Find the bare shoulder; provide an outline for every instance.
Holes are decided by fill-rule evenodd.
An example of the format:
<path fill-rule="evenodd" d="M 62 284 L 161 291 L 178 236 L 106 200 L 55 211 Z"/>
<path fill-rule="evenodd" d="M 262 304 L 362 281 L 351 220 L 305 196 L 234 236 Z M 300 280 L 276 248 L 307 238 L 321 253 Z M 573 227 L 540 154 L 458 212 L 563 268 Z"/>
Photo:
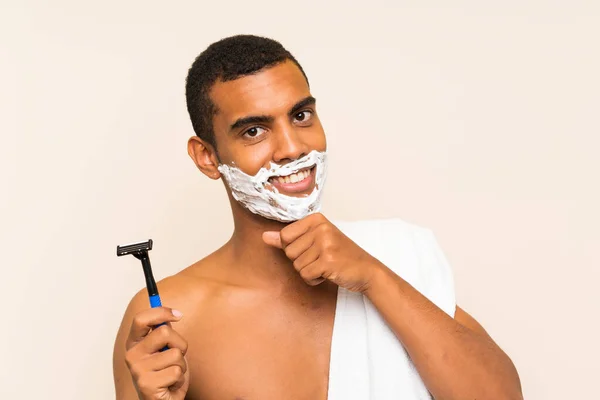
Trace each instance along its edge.
<path fill-rule="evenodd" d="M 214 296 L 227 286 L 226 282 L 219 281 L 218 274 L 213 273 L 217 264 L 215 258 L 211 255 L 176 274 L 162 280 L 157 283 L 163 306 L 181 311 L 184 316 L 179 322 L 171 324 L 173 329 L 183 335 L 190 333 L 190 329 L 197 325 L 197 316 L 203 314 L 206 306 Z M 142 288 L 133 296 L 126 309 L 118 331 L 113 350 L 113 369 L 117 398 L 122 399 L 138 398 L 132 380 L 125 361 L 126 344 L 134 318 L 139 313 L 150 308 L 148 293 L 146 288 Z"/>
<path fill-rule="evenodd" d="M 231 283 L 220 274 L 218 270 L 219 265 L 218 258 L 212 255 L 201 260 L 178 273 L 162 280 L 157 283 L 158 288 L 163 306 L 176 309 L 182 312 L 185 318 L 182 319 L 181 324 L 185 327 L 185 321 L 191 321 L 193 317 L 206 311 L 206 308 L 211 306 L 217 298 L 230 288 Z M 141 291 L 145 294 L 145 289 Z M 148 298 L 144 300 L 148 303 Z"/>
<path fill-rule="evenodd" d="M 219 255 L 217 251 L 175 274 L 159 281 L 157 285 L 163 306 L 178 310 L 184 314 L 184 318 L 174 327 L 177 331 L 186 326 L 186 322 L 195 314 L 201 312 L 207 302 L 227 286 L 227 282 L 220 278 L 218 273 Z M 116 341 L 124 343 L 135 315 L 150 308 L 149 297 L 146 287 L 142 287 L 132 298 L 125 310 Z"/>
<path fill-rule="evenodd" d="M 202 312 L 206 304 L 217 294 L 227 286 L 227 282 L 220 280 L 215 272 L 217 264 L 217 258 L 214 253 L 177 273 L 161 280 L 157 285 L 163 306 L 178 310 L 184 314 L 184 318 L 172 327 L 178 331 L 185 329 L 189 321 L 193 320 L 193 316 Z M 124 345 L 134 318 L 137 314 L 150 308 L 149 298 L 147 290 L 144 286 L 133 296 L 124 313 L 115 343 L 115 355 L 124 352 Z"/>
<path fill-rule="evenodd" d="M 214 279 L 210 279 L 210 273 L 197 273 L 201 271 L 209 272 L 212 268 L 211 256 L 208 257 L 199 261 L 176 274 L 160 280 L 157 285 L 163 306 L 177 309 L 182 312 L 202 304 L 205 299 L 210 297 L 214 290 L 218 287 L 218 283 Z M 146 288 L 142 287 L 132 298 L 125 312 L 124 320 L 131 318 L 137 313 L 150 307 L 148 293 Z"/>

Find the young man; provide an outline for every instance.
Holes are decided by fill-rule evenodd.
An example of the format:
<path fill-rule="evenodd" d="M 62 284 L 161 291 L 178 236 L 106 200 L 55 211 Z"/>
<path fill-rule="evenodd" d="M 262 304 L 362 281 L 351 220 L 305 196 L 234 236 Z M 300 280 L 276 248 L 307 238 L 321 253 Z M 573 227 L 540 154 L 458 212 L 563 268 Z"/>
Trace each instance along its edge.
<path fill-rule="evenodd" d="M 166 307 L 149 309 L 145 289 L 136 294 L 127 309 L 115 343 L 114 370 L 117 399 L 277 399 L 413 399 L 495 399 L 521 399 L 519 377 L 511 361 L 472 317 L 455 305 L 451 278 L 441 279 L 446 270 L 430 267 L 443 259 L 432 246 L 414 250 L 411 239 L 400 235 L 395 239 L 392 224 L 411 234 L 417 247 L 425 231 L 401 222 L 359 225 L 351 236 L 364 243 L 362 248 L 318 212 L 326 168 L 326 140 L 305 73 L 293 56 L 274 40 L 252 36 L 234 36 L 212 44 L 195 61 L 189 72 L 186 90 L 188 109 L 196 135 L 188 141 L 188 152 L 200 171 L 211 179 L 223 179 L 230 200 L 235 226 L 231 239 L 219 250 L 158 285 Z M 367 329 L 360 324 L 353 311 L 342 318 L 354 303 L 369 318 Z M 352 364 L 371 365 L 366 374 L 351 372 Z M 397 372 L 386 378 L 387 365 L 410 366 Z M 369 346 L 354 338 L 366 329 Z M 420 252 L 428 261 L 420 264 L 412 255 Z M 388 330 L 393 342 L 384 344 Z M 427 297 L 408 282 L 414 282 Z"/>

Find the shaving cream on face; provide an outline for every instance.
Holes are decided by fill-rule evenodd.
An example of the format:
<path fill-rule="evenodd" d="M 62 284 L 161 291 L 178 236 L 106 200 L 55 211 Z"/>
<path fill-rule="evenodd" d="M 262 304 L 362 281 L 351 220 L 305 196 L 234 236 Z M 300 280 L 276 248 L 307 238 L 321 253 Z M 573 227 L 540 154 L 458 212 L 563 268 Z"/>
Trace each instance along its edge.
<path fill-rule="evenodd" d="M 250 211 L 266 218 L 284 222 L 291 222 L 301 219 L 310 214 L 320 212 L 323 186 L 326 176 L 326 153 L 313 150 L 304 157 L 284 165 L 279 165 L 271 162 L 269 169 L 263 167 L 253 176 L 247 174 L 236 167 L 223 164 L 219 165 L 218 169 L 228 184 L 234 198 Z M 310 195 L 303 197 L 294 197 L 281 194 L 270 182 L 268 190 L 266 186 L 270 177 L 286 176 L 297 172 L 303 168 L 316 166 L 315 181 L 315 187 Z"/>

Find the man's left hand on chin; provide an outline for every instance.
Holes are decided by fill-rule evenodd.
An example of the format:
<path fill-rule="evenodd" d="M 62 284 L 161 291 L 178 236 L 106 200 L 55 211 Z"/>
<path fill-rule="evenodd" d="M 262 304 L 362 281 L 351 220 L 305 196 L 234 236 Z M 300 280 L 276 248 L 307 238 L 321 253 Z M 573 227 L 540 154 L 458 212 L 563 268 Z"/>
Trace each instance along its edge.
<path fill-rule="evenodd" d="M 371 286 L 375 278 L 385 267 L 375 258 L 365 251 L 345 235 L 326 218 L 321 213 L 316 213 L 290 224 L 280 231 L 269 231 L 263 233 L 263 239 L 266 244 L 283 250 L 288 258 L 292 261 L 295 268 L 306 283 L 313 286 L 328 280 L 339 286 L 351 291 L 365 293 Z"/>

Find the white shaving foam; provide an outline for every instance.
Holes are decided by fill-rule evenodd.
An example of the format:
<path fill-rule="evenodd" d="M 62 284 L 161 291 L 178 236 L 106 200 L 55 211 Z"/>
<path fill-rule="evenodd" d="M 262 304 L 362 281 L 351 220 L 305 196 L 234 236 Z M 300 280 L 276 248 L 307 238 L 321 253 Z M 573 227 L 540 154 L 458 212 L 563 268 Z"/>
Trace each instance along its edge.
<path fill-rule="evenodd" d="M 269 169 L 263 167 L 253 176 L 247 174 L 234 166 L 221 164 L 218 168 L 228 184 L 234 198 L 250 211 L 266 218 L 284 222 L 292 222 L 303 218 L 310 214 L 319 212 L 321 207 L 321 198 L 327 170 L 326 153 L 313 150 L 304 157 L 284 165 L 280 165 L 271 162 Z M 315 187 L 310 195 L 303 197 L 293 197 L 282 194 L 268 181 L 270 177 L 287 176 L 293 174 L 302 169 L 316 165 Z M 267 182 L 270 188 L 266 187 Z"/>

